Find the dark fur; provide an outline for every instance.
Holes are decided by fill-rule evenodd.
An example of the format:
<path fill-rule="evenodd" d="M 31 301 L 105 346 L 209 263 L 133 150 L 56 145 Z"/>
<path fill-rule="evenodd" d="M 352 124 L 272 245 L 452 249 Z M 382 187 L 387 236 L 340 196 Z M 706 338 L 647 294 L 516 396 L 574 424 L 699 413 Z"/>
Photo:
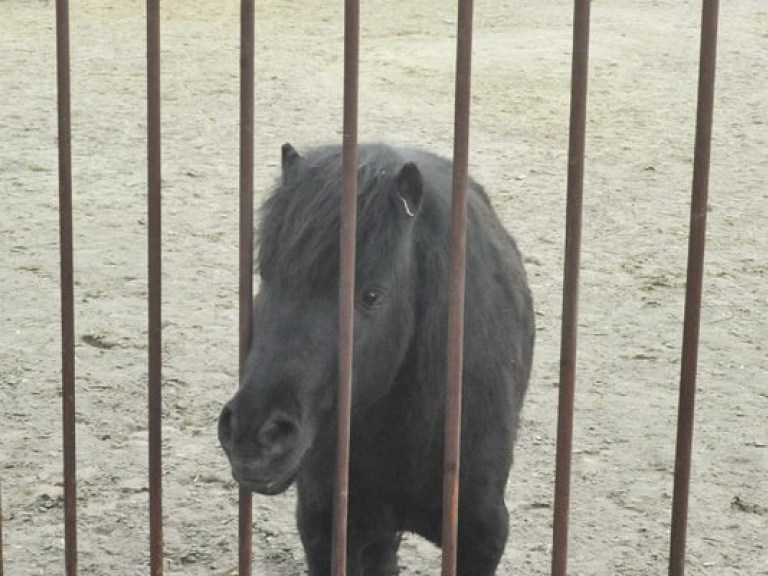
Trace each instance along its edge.
<path fill-rule="evenodd" d="M 396 553 L 401 531 L 415 531 L 438 545 L 441 534 L 442 469 L 452 171 L 451 163 L 428 152 L 377 145 L 359 147 L 355 354 L 350 483 L 349 544 L 349 574 L 371 576 L 397 573 Z M 283 150 L 283 179 L 262 208 L 258 260 L 262 283 L 255 305 L 254 337 L 241 390 L 222 412 L 219 435 L 240 484 L 266 495 L 282 491 L 296 478 L 298 490 L 298 524 L 312 576 L 330 574 L 332 508 L 335 450 L 335 392 L 337 384 L 338 293 L 341 148 L 321 147 L 301 157 L 287 144 Z M 467 280 L 458 573 L 463 576 L 493 576 L 507 540 L 507 513 L 503 498 L 521 410 L 531 367 L 534 332 L 532 304 L 520 255 L 512 238 L 505 232 L 480 185 L 471 181 L 468 197 Z"/>

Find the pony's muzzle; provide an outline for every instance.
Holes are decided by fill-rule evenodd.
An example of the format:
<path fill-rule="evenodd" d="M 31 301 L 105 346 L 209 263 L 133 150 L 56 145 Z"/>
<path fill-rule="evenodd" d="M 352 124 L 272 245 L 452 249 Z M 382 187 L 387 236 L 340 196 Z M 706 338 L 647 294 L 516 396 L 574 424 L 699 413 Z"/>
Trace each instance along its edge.
<path fill-rule="evenodd" d="M 255 423 L 250 419 L 244 418 L 237 408 L 236 401 L 234 400 L 225 406 L 219 418 L 218 429 L 219 440 L 229 459 L 235 479 L 256 491 L 266 492 L 266 488 L 280 482 L 285 475 L 294 473 L 296 454 L 299 450 L 300 429 L 298 419 L 282 411 L 273 411 L 261 423 Z"/>
<path fill-rule="evenodd" d="M 219 441 L 226 452 L 239 452 L 262 456 L 267 458 L 278 457 L 294 448 L 299 436 L 299 423 L 295 418 L 281 411 L 270 413 L 264 422 L 256 426 L 249 426 L 250 422 L 244 422 L 242 417 L 230 402 L 223 409 L 219 419 L 218 428 Z"/>

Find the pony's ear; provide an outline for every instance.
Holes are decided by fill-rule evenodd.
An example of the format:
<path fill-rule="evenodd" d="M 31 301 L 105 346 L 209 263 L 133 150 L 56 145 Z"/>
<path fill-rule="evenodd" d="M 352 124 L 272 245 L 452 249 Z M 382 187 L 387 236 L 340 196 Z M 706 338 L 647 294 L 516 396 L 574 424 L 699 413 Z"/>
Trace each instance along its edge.
<path fill-rule="evenodd" d="M 292 145 L 289 143 L 284 143 L 281 148 L 281 164 L 283 175 L 284 175 L 302 158 Z"/>
<path fill-rule="evenodd" d="M 409 217 L 415 217 L 420 208 L 423 194 L 423 184 L 421 172 L 413 162 L 407 162 L 401 169 L 396 179 L 397 194 L 397 198 L 405 214 Z"/>

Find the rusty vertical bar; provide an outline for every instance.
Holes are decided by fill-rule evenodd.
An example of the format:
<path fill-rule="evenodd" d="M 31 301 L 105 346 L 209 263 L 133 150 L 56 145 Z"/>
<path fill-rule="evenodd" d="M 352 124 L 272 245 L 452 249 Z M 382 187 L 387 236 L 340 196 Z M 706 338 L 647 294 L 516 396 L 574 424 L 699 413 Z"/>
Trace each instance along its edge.
<path fill-rule="evenodd" d="M 707 207 L 714 101 L 719 0 L 703 0 L 699 71 L 699 79 L 693 177 L 691 199 L 686 294 L 682 348 L 673 502 L 670 547 L 669 576 L 680 576 L 684 575 L 692 445 L 694 418 L 698 351 L 705 251 Z"/>
<path fill-rule="evenodd" d="M 590 0 L 576 0 L 574 8 L 574 22 L 568 167 L 565 250 L 558 416 L 552 562 L 552 576 L 565 576 L 567 572 L 567 558 L 570 500 L 571 465 L 575 390 L 575 373 L 577 349 L 578 302 L 582 217 L 589 44 Z"/>
<path fill-rule="evenodd" d="M 451 249 L 451 272 L 449 294 L 447 357 L 447 368 L 443 486 L 442 541 L 442 576 L 452 576 L 456 575 L 458 539 L 458 512 L 459 508 L 462 388 L 466 256 L 466 200 L 468 184 L 468 170 L 471 88 L 471 75 L 473 0 L 459 0 L 458 12 L 455 94 Z"/>
<path fill-rule="evenodd" d="M 70 67 L 69 28 L 69 0 L 56 0 L 57 73 L 59 208 L 61 319 L 62 366 L 62 426 L 63 448 L 65 576 L 74 576 L 78 573 L 77 558 L 77 514 L 75 400 L 75 352 L 73 242 L 71 132 Z"/>
<path fill-rule="evenodd" d="M 255 15 L 253 0 L 241 0 L 240 86 L 240 159 L 239 186 L 240 205 L 239 240 L 239 379 L 242 384 L 245 374 L 245 366 L 252 335 L 253 298 L 254 202 L 254 103 Z M 247 489 L 239 488 L 238 549 L 239 576 L 250 576 L 252 572 L 252 495 Z"/>
<path fill-rule="evenodd" d="M 344 89 L 342 181 L 340 244 L 339 333 L 339 377 L 338 390 L 336 479 L 333 508 L 332 571 L 333 576 L 345 576 L 347 572 L 347 530 L 349 487 L 349 471 L 353 361 L 354 311 L 356 240 L 357 204 L 357 143 L 358 119 L 359 32 L 359 0 L 345 0 L 344 62 Z"/>
<path fill-rule="evenodd" d="M 149 337 L 148 370 L 149 468 L 150 538 L 150 568 L 152 576 L 161 576 L 163 572 L 162 466 L 162 291 L 161 151 L 160 48 L 160 27 L 159 0 L 147 0 L 147 129 L 148 145 L 147 149 L 148 167 L 148 333 Z"/>

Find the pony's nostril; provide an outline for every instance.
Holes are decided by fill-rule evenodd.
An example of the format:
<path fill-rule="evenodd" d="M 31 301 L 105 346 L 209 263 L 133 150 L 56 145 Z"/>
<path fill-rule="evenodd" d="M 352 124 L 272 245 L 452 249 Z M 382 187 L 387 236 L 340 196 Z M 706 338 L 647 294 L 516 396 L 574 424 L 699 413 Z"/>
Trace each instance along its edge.
<path fill-rule="evenodd" d="M 219 440 L 223 447 L 227 447 L 230 443 L 232 438 L 232 432 L 234 425 L 234 415 L 232 409 L 227 405 L 222 410 L 218 424 L 218 430 Z"/>
<path fill-rule="evenodd" d="M 258 440 L 261 446 L 266 450 L 277 449 L 287 449 L 297 435 L 298 431 L 298 427 L 294 420 L 282 415 L 272 415 L 262 426 L 258 433 Z"/>

